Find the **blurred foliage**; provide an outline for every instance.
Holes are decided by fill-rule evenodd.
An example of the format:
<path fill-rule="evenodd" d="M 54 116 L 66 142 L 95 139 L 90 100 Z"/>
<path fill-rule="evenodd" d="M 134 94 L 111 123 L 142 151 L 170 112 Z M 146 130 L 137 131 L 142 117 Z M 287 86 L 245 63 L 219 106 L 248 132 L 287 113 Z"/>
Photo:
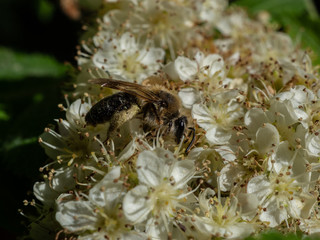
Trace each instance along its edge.
<path fill-rule="evenodd" d="M 320 20 L 316 4 L 319 4 L 319 1 L 305 0 L 238 0 L 233 2 L 233 4 L 243 6 L 253 15 L 257 14 L 261 11 L 266 11 L 270 13 L 272 21 L 280 25 L 281 30 L 282 29 L 290 35 L 295 43 L 307 49 L 311 49 L 315 54 L 312 56 L 314 64 L 320 65 Z"/>
<path fill-rule="evenodd" d="M 307 237 L 301 234 L 300 232 L 296 234 L 292 233 L 284 235 L 282 233 L 275 231 L 268 231 L 270 232 L 266 232 L 254 237 L 248 237 L 244 240 L 303 240 L 315 240 L 320 239 L 317 237 Z"/>
<path fill-rule="evenodd" d="M 47 0 L 41 0 L 38 2 L 37 9 L 37 14 L 39 19 L 43 22 L 47 22 L 51 20 L 53 16 L 54 12 L 54 4 L 50 2 Z"/>
<path fill-rule="evenodd" d="M 22 200 L 34 198 L 31 194 L 33 183 L 41 178 L 38 171 L 39 167 L 44 165 L 47 158 L 37 141 L 38 137 L 48 124 L 54 124 L 53 119 L 64 117 L 64 113 L 59 111 L 56 104 L 64 102 L 61 92 L 63 84 L 70 77 L 66 73 L 67 68 L 62 62 L 68 61 L 75 65 L 73 58 L 76 52 L 75 48 L 80 37 L 81 29 L 80 23 L 68 19 L 62 12 L 57 0 L 0 0 L 0 7 L 0 129 L 1 133 L 0 144 L 0 162 L 2 171 L 0 177 L 2 184 L 2 198 L 0 198 L 0 231 L 1 239 L 14 239 L 24 231 L 21 225 L 23 219 L 16 210 L 23 207 Z M 264 9 L 270 12 L 273 21 L 279 23 L 280 27 L 289 33 L 297 44 L 312 48 L 315 53 L 320 56 L 320 20 L 312 1 L 308 0 L 236 0 L 231 3 L 244 6 L 253 15 Z M 280 239 L 293 240 L 302 238 L 296 235 L 283 236 L 279 233 L 272 232 L 261 235 L 257 238 L 248 238 L 257 240 Z M 79 5 L 83 6 L 93 1 L 81 0 Z M 102 0 L 95 0 L 94 3 L 98 6 Z M 320 63 L 319 57 L 315 62 Z"/>
<path fill-rule="evenodd" d="M 38 169 L 46 163 L 47 157 L 38 143 L 38 137 L 49 124 L 54 124 L 54 119 L 65 116 L 57 107 L 58 103 L 64 103 L 64 98 L 62 93 L 63 83 L 70 78 L 66 73 L 68 69 L 63 62 L 68 61 L 75 65 L 74 58 L 79 37 L 81 33 L 81 26 L 79 22 L 75 22 L 67 18 L 60 9 L 59 1 L 53 0 L 0 0 L 0 30 L 1 34 L 0 43 L 0 153 L 1 172 L 0 177 L 2 184 L 2 198 L 0 198 L 0 233 L 1 239 L 15 239 L 26 231 L 21 222 L 29 222 L 17 212 L 23 207 L 22 200 L 34 198 L 31 193 L 34 182 L 39 181 L 41 177 Z"/>
<path fill-rule="evenodd" d="M 5 105 L 4 104 L 0 104 L 0 121 L 7 121 L 11 118 L 10 117 L 7 113 L 5 109 Z"/>
<path fill-rule="evenodd" d="M 53 58 L 49 56 L 41 54 L 23 54 L 0 46 L 0 80 L 19 80 L 24 79 L 28 77 L 60 77 L 66 72 L 66 67 L 61 63 L 57 61 Z"/>

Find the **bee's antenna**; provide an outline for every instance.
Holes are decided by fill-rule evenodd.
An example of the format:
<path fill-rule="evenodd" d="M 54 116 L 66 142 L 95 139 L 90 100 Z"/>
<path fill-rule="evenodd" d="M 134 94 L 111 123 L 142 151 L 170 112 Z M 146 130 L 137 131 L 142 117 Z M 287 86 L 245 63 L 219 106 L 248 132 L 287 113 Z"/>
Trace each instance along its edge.
<path fill-rule="evenodd" d="M 186 155 L 190 150 L 193 145 L 194 145 L 195 139 L 195 128 L 191 127 L 187 128 L 191 130 L 193 135 L 192 138 L 192 139 L 189 144 L 185 151 Z"/>

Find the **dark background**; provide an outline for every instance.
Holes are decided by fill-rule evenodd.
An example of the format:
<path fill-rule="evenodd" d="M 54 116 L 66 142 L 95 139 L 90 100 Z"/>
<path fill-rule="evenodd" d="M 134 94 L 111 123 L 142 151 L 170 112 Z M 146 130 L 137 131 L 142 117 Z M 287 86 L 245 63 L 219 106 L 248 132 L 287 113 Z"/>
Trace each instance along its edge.
<path fill-rule="evenodd" d="M 0 209 L 0 239 L 14 239 L 25 231 L 22 223 L 27 220 L 18 213 L 18 209 L 23 207 L 23 199 L 32 200 L 30 193 L 34 182 L 40 179 L 39 167 L 43 165 L 47 158 L 37 141 L 38 137 L 49 123 L 53 124 L 54 120 L 65 115 L 59 111 L 57 104 L 65 103 L 61 92 L 62 82 L 69 78 L 68 74 L 62 73 L 57 76 L 43 76 L 26 76 L 20 79 L 0 79 L 0 101 L 7 116 L 5 120 L 0 120 L 0 144 L 1 148 L 0 157 L 0 182 L 1 186 Z M 67 61 L 75 65 L 74 57 L 76 53 L 76 47 L 81 31 L 81 22 L 70 20 L 61 10 L 57 1 L 25 0 L 0 0 L 0 45 L 23 54 L 27 58 L 28 54 L 41 53 L 62 63 Z M 41 4 L 47 4 L 44 8 Z"/>
<path fill-rule="evenodd" d="M 0 175 L 1 190 L 0 207 L 0 239 L 14 239 L 25 232 L 24 224 L 28 221 L 18 213 L 18 209 L 23 207 L 22 200 L 27 199 L 32 199 L 32 187 L 34 182 L 40 179 L 39 167 L 44 165 L 47 158 L 36 140 L 46 126 L 54 123 L 53 119 L 64 117 L 64 113 L 58 110 L 57 104 L 65 102 L 61 90 L 64 86 L 61 82 L 71 79 L 62 63 L 67 62 L 75 65 L 76 46 L 82 33 L 80 21 L 71 20 L 61 11 L 58 1 L 50 0 L 0 0 L 0 55 L 0 164 L 1 168 Z M 320 43 L 314 40 L 320 37 L 319 19 L 310 19 L 307 9 L 299 9 L 294 4 L 300 5 L 301 0 L 267 0 L 276 4 L 281 2 L 283 10 L 276 6 L 267 5 L 267 10 L 271 11 L 275 20 L 279 22 L 282 28 L 292 32 L 294 37 L 294 26 L 311 26 L 311 36 L 306 35 L 305 39 L 311 38 L 314 51 L 319 53 Z M 8 56 L 4 54 L 8 49 L 18 60 L 22 62 L 27 70 L 20 76 L 16 77 L 14 72 L 10 73 L 5 64 L 13 63 Z M 267 1 L 253 0 L 240 0 L 238 1 L 231 1 L 248 7 L 250 13 L 254 13 L 266 6 L 257 7 L 257 3 L 262 3 Z M 52 71 L 41 73 L 28 73 L 27 69 L 38 68 L 44 69 L 52 67 L 57 70 L 58 74 L 52 74 Z M 53 64 L 46 65 L 43 56 L 48 57 Z M 1 72 L 8 70 L 8 74 L 2 77 Z M 83 11 L 85 16 L 90 15 L 90 11 Z M 38 60 L 31 57 L 36 53 L 41 54 L 35 56 Z M 316 1 L 316 5 L 320 5 L 319 1 Z"/>

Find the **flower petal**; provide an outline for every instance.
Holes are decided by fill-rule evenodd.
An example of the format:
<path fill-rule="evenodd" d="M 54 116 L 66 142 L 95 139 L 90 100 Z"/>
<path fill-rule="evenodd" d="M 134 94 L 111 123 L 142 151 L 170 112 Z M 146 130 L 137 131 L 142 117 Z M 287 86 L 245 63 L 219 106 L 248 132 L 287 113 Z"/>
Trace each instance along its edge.
<path fill-rule="evenodd" d="M 91 206 L 89 201 L 71 201 L 64 203 L 58 203 L 58 210 L 56 214 L 56 220 L 60 223 L 62 227 L 67 229 L 68 231 L 75 232 L 87 230 L 96 230 L 97 215 L 94 210 Z"/>
<path fill-rule="evenodd" d="M 174 178 L 175 182 L 175 188 L 179 189 L 182 188 L 186 187 L 186 185 L 189 181 L 194 176 L 195 172 L 195 165 L 194 161 L 190 160 L 181 160 L 183 161 L 179 161 L 175 162 L 174 166 L 172 170 L 171 175 Z"/>
<path fill-rule="evenodd" d="M 148 189 L 147 187 L 142 185 L 138 185 L 127 193 L 124 198 L 123 203 L 123 207 L 124 213 L 128 220 L 132 222 L 138 223 L 143 221 L 146 219 L 148 215 L 151 210 L 148 206 Z"/>
<path fill-rule="evenodd" d="M 266 123 L 264 126 L 259 128 L 256 133 L 256 144 L 258 149 L 261 154 L 265 154 L 270 152 L 272 150 L 277 147 L 280 141 L 280 136 L 278 131 L 276 127 L 269 123 Z"/>
<path fill-rule="evenodd" d="M 153 187 L 159 185 L 163 178 L 169 178 L 170 176 L 169 170 L 170 166 L 166 164 L 175 161 L 172 152 L 165 150 L 161 148 L 156 148 L 156 149 L 140 153 L 137 160 L 137 164 L 138 168 L 137 170 L 139 181 L 142 184 Z"/>
<path fill-rule="evenodd" d="M 180 98 L 182 102 L 182 104 L 185 108 L 190 109 L 192 108 L 193 104 L 194 104 L 200 100 L 200 95 L 198 91 L 193 88 L 184 88 L 179 91 L 178 95 Z"/>

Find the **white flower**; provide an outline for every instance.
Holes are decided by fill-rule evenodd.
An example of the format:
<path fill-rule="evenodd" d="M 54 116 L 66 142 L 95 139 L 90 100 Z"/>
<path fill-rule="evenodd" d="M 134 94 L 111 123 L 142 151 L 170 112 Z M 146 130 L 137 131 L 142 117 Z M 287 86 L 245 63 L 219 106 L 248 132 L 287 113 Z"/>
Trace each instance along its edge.
<path fill-rule="evenodd" d="M 56 216 L 57 221 L 67 230 L 73 233 L 76 233 L 80 235 L 80 239 L 103 239 L 107 236 L 110 239 L 144 239 L 145 236 L 132 230 L 128 224 L 128 222 L 122 213 L 121 206 L 122 197 L 123 197 L 126 191 L 121 180 L 119 180 L 120 176 L 120 167 L 115 167 L 98 183 L 89 191 L 88 200 L 68 201 L 57 201 L 58 209 Z"/>
<path fill-rule="evenodd" d="M 312 69 L 312 65 L 308 54 L 295 46 L 290 38 L 287 34 L 280 32 L 270 31 L 266 28 L 264 23 L 250 20 L 244 12 L 239 9 L 234 9 L 223 16 L 218 23 L 217 27 L 222 34 L 229 38 L 219 39 L 214 41 L 219 50 L 226 53 L 228 57 L 230 52 L 239 54 L 240 65 L 236 67 L 236 72 L 238 76 L 248 73 L 261 76 L 267 80 L 266 82 L 272 81 L 274 86 L 279 89 L 287 84 L 288 82 L 297 77 L 303 80 L 308 79 L 317 79 L 315 72 Z M 237 64 L 230 62 L 233 67 Z M 246 61 L 245 65 L 242 64 Z"/>
<path fill-rule="evenodd" d="M 300 85 L 299 85 L 292 88 L 288 91 L 287 91 L 280 93 L 276 96 L 279 100 L 280 101 L 284 101 L 284 103 L 287 99 L 292 105 L 294 111 L 297 117 L 302 123 L 305 127 L 307 127 L 310 120 L 311 110 L 312 112 L 311 107 L 312 103 L 316 101 L 316 97 L 314 93 L 309 89 L 304 86 Z"/>
<path fill-rule="evenodd" d="M 106 171 L 111 162 L 115 161 L 125 161 L 133 155 L 137 146 L 135 141 L 137 137 L 131 137 L 138 134 L 139 126 L 141 124 L 139 120 L 134 120 L 124 124 L 120 131 L 121 137 L 113 137 L 113 142 L 108 149 L 113 153 L 109 155 L 103 143 L 99 138 L 105 141 L 108 130 L 109 123 L 97 125 L 96 127 L 90 126 L 85 126 L 85 115 L 92 105 L 78 99 L 66 109 L 66 120 L 59 119 L 58 123 L 59 131 L 57 132 L 47 127 L 45 132 L 40 137 L 39 142 L 45 148 L 46 154 L 54 160 L 42 169 L 50 166 L 52 170 L 48 178 L 51 188 L 58 193 L 62 193 L 74 189 L 77 183 L 87 184 L 88 180 L 87 177 L 94 171 Z M 46 192 L 49 186 L 44 187 L 41 185 L 37 185 Z M 38 197 L 42 198 L 38 191 L 41 190 L 36 188 Z M 116 145 L 118 149 L 113 146 Z"/>
<path fill-rule="evenodd" d="M 222 237 L 228 239 L 240 239 L 244 238 L 248 236 L 255 231 L 254 227 L 251 223 L 247 222 L 242 218 L 241 214 L 247 214 L 244 212 L 242 212 L 238 205 L 242 205 L 241 204 L 236 197 L 229 198 L 225 199 L 223 204 L 221 199 L 214 197 L 215 193 L 212 189 L 206 189 L 205 191 L 199 194 L 199 204 L 202 215 L 194 215 L 194 224 L 197 229 L 208 236 Z M 249 212 L 257 208 L 257 202 L 253 195 L 249 197 L 242 197 L 243 201 L 245 199 L 246 208 L 245 210 Z"/>
<path fill-rule="evenodd" d="M 201 52 L 197 52 L 193 60 L 186 57 L 180 56 L 173 62 L 169 63 L 164 69 L 164 70 L 171 78 L 175 80 L 179 79 L 183 81 L 196 81 L 207 82 L 212 84 L 214 82 L 218 83 L 220 81 L 224 80 L 225 76 L 224 62 L 222 57 L 217 54 L 210 54 L 206 56 Z"/>
<path fill-rule="evenodd" d="M 217 25 L 217 29 L 225 36 L 231 36 L 234 43 L 238 40 L 243 40 L 242 38 L 245 36 L 249 35 L 253 37 L 262 32 L 264 29 L 260 23 L 256 21 L 251 20 L 243 9 L 235 8 L 236 9 L 231 9 L 222 16 Z M 246 44 L 248 43 L 247 41 Z"/>
<path fill-rule="evenodd" d="M 207 22 L 209 25 L 211 27 L 217 24 L 218 20 L 220 20 L 222 14 L 228 4 L 228 0 L 207 0 L 203 1 L 195 1 L 196 6 L 196 10 L 198 11 L 199 18 L 203 21 Z"/>
<path fill-rule="evenodd" d="M 296 148 L 300 148 L 305 143 L 301 142 L 305 139 L 305 137 L 307 130 L 300 122 L 299 118 L 294 110 L 293 106 L 291 101 L 287 100 L 279 101 L 276 97 L 270 101 L 270 108 L 266 111 L 264 111 L 260 108 L 253 108 L 248 111 L 245 115 L 244 121 L 245 125 L 248 130 L 248 136 L 255 147 L 261 155 L 272 152 L 276 149 L 280 142 L 284 141 L 288 141 L 291 147 Z"/>
<path fill-rule="evenodd" d="M 163 62 L 165 53 L 161 48 L 150 47 L 139 44 L 131 34 L 128 32 L 119 37 L 115 36 L 106 37 L 99 49 L 93 56 L 93 65 L 106 71 L 115 79 L 121 79 L 132 82 L 133 81 L 140 83 L 146 78 L 157 72 L 161 67 L 161 63 Z"/>
<path fill-rule="evenodd" d="M 98 161 L 97 157 L 101 156 L 105 158 L 101 151 L 101 142 L 93 137 L 99 134 L 104 139 L 107 133 L 103 127 L 91 128 L 92 129 L 85 128 L 85 122 L 84 118 L 91 105 L 78 99 L 66 109 L 66 116 L 67 120 L 59 119 L 58 121 L 58 132 L 48 128 L 46 128 L 44 133 L 40 136 L 39 141 L 44 148 L 47 155 L 55 161 L 47 165 L 55 169 L 49 177 L 49 179 L 51 186 L 57 192 L 61 193 L 74 188 L 76 185 L 76 180 L 83 181 L 87 175 L 91 173 L 91 171 L 86 170 L 78 165 L 96 167 Z M 98 154 L 93 154 L 95 152 Z"/>
<path fill-rule="evenodd" d="M 192 108 L 192 117 L 197 120 L 197 124 L 205 130 L 206 130 L 206 137 L 208 141 L 212 144 L 226 144 L 231 137 L 232 133 L 232 128 L 236 125 L 240 123 L 240 118 L 243 117 L 243 111 L 242 102 L 244 98 L 237 90 L 228 90 L 223 92 L 222 92 L 211 95 L 207 105 L 203 104 L 194 104 Z"/>
<path fill-rule="evenodd" d="M 293 52 L 294 48 L 293 44 L 291 39 L 287 34 L 279 32 L 273 32 L 269 33 L 265 33 L 257 36 L 255 40 L 257 40 L 258 41 L 253 42 L 254 46 L 254 50 L 253 61 L 259 63 L 259 62 L 268 61 L 271 57 L 271 59 L 284 60 L 289 59 L 288 56 Z"/>
<path fill-rule="evenodd" d="M 57 120 L 58 127 L 59 131 L 57 132 L 51 129 L 46 128 L 44 133 L 40 136 L 39 143 L 44 147 L 47 154 L 49 156 L 53 159 L 65 160 L 69 164 L 76 158 L 82 158 L 94 151 L 100 149 L 99 144 L 92 139 L 96 134 L 93 132 L 90 134 L 87 129 L 84 128 L 85 124 L 85 114 L 91 109 L 91 104 L 84 102 L 80 99 L 78 99 L 69 106 L 66 110 L 66 120 L 61 119 Z"/>
<path fill-rule="evenodd" d="M 294 153 L 288 149 L 288 143 L 284 142 L 279 147 L 278 152 L 272 156 L 269 162 L 270 173 L 257 176 L 251 179 L 248 183 L 247 188 L 247 192 L 256 195 L 263 210 L 260 216 L 260 220 L 263 221 L 268 222 L 270 227 L 275 227 L 290 217 L 297 218 L 308 218 L 316 199 L 310 192 L 312 190 L 310 187 L 311 174 L 307 171 L 306 166 L 308 162 L 297 149 Z"/>
<path fill-rule="evenodd" d="M 319 158 L 320 154 L 320 139 L 319 132 L 315 132 L 317 133 L 308 133 L 306 137 L 306 148 L 311 155 L 318 156 Z"/>
<path fill-rule="evenodd" d="M 156 230 L 153 226 L 146 232 L 154 237 L 159 236 L 163 234 L 167 235 L 177 210 L 181 208 L 185 208 L 192 196 L 192 192 L 188 192 L 187 187 L 188 187 L 187 183 L 193 178 L 196 171 L 195 170 L 194 162 L 191 160 L 185 160 L 177 161 L 173 154 L 169 151 L 160 148 L 156 148 L 153 150 L 147 150 L 139 154 L 137 161 L 137 170 L 139 182 L 139 185 L 128 192 L 124 198 L 123 205 L 124 214 L 131 222 L 140 223 L 148 219 L 149 224 L 148 225 L 157 223 Z"/>
<path fill-rule="evenodd" d="M 169 49 L 171 56 L 174 57 L 177 50 L 186 46 L 189 41 L 199 35 L 196 31 L 194 22 L 196 22 L 195 13 L 190 6 L 189 1 L 174 1 L 164 0 L 160 1 L 152 0 L 141 0 L 140 2 L 132 7 L 129 0 L 123 3 L 120 9 L 109 11 L 104 17 L 104 22 L 103 26 L 109 31 L 111 30 L 118 31 L 122 29 L 125 31 L 129 31 L 140 39 L 144 40 L 151 39 L 155 46 L 167 49 Z"/>

